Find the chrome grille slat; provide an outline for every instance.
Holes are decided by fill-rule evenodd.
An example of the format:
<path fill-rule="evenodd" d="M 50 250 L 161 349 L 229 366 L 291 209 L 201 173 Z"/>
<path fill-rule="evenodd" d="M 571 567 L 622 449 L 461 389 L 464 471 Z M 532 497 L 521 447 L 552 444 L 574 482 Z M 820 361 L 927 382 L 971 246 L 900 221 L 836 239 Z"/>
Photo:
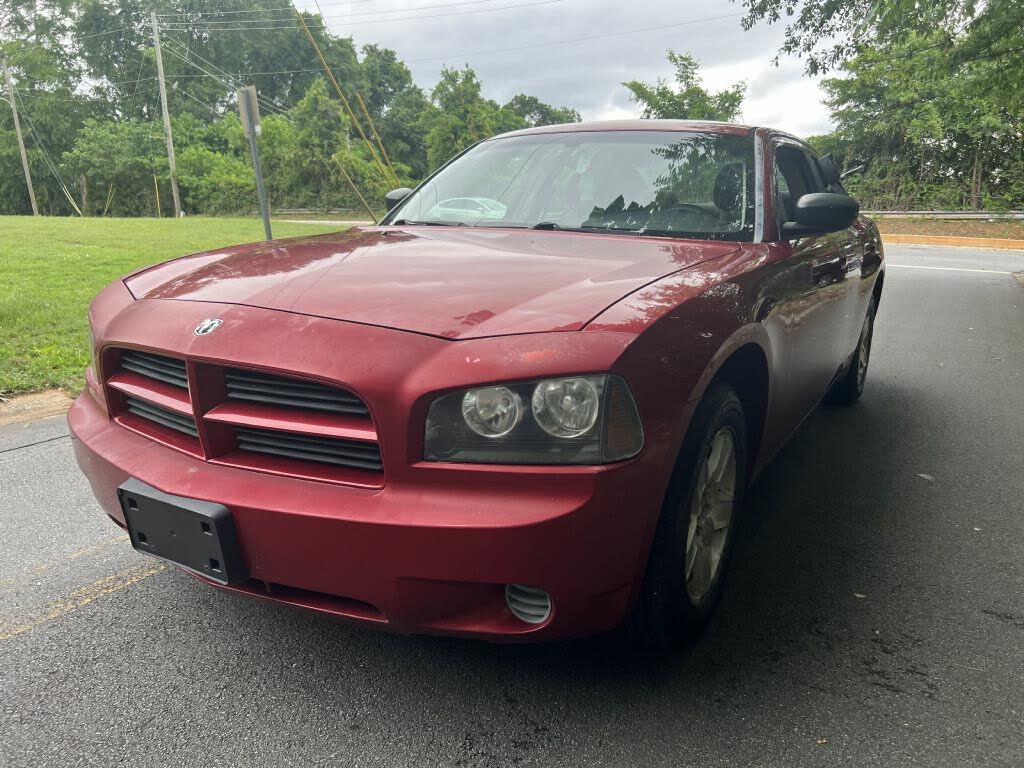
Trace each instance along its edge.
<path fill-rule="evenodd" d="M 368 418 L 369 412 L 364 402 L 356 395 L 343 389 L 273 374 L 229 368 L 225 374 L 228 397 L 234 399 L 271 404 L 306 410 L 332 412 Z"/>
<path fill-rule="evenodd" d="M 190 417 L 132 396 L 125 396 L 125 402 L 126 410 L 139 417 L 159 424 L 173 430 L 186 434 L 192 437 L 198 437 L 198 432 L 194 420 Z"/>
<path fill-rule="evenodd" d="M 315 438 L 272 430 L 237 427 L 236 434 L 239 450 L 254 452 L 301 460 L 380 472 L 383 468 L 377 444 L 336 438 Z"/>

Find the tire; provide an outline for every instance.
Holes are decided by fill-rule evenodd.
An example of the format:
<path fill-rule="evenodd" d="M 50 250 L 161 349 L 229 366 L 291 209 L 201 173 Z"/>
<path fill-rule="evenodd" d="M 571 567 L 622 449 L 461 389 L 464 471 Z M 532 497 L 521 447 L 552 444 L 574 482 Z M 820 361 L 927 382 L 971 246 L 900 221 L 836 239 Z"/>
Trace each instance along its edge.
<path fill-rule="evenodd" d="M 635 639 L 646 645 L 667 649 L 678 647 L 693 639 L 709 619 L 720 596 L 724 577 L 730 558 L 738 514 L 748 478 L 746 418 L 742 404 L 732 387 L 720 383 L 707 393 L 697 409 L 679 455 L 660 516 L 637 605 L 629 621 L 629 628 Z M 733 451 L 731 466 L 712 463 L 717 450 Z M 721 468 L 721 478 L 718 483 L 703 473 Z M 723 501 L 728 484 L 722 482 L 731 478 L 731 500 Z M 708 561 L 698 560 L 697 548 L 708 555 Z M 717 504 L 713 503 L 716 487 L 721 493 Z M 726 517 L 726 506 L 729 512 L 723 529 L 719 525 Z M 712 554 L 720 545 L 720 552 L 716 560 Z"/>
<path fill-rule="evenodd" d="M 834 383 L 826 394 L 823 400 L 826 405 L 837 407 L 843 407 L 851 405 L 857 401 L 863 394 L 870 356 L 873 334 L 873 325 L 877 307 L 877 299 L 873 296 L 869 304 L 859 341 L 849 366 L 843 376 Z"/>

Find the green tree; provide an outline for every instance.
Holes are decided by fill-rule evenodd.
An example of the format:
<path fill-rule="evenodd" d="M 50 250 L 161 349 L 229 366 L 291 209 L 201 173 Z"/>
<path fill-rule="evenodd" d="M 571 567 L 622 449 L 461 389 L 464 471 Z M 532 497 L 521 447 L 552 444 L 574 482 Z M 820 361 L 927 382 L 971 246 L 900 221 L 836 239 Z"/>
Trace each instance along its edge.
<path fill-rule="evenodd" d="M 524 120 L 531 127 L 581 122 L 582 118 L 578 110 L 571 108 L 557 108 L 540 101 L 537 97 L 524 94 L 518 94 L 504 107 Z"/>
<path fill-rule="evenodd" d="M 778 53 L 805 57 L 808 74 L 814 74 L 841 66 L 846 60 L 871 47 L 903 46 L 903 55 L 908 58 L 937 49 L 953 53 L 944 63 L 949 67 L 981 60 L 1000 61 L 1000 68 L 990 73 L 989 81 L 978 85 L 1004 102 L 1020 104 L 1024 94 L 1024 81 L 1019 74 L 1024 68 L 1024 4 L 1017 0 L 883 0 L 743 0 L 747 11 L 742 23 L 747 30 L 762 22 L 772 24 L 786 18 L 785 38 Z M 929 37 L 928 43 L 914 47 L 906 45 L 912 36 Z"/>
<path fill-rule="evenodd" d="M 712 94 L 702 86 L 699 71 L 700 64 L 692 55 L 685 53 L 680 54 L 670 50 L 667 55 L 669 61 L 675 68 L 674 84 L 661 79 L 653 86 L 636 80 L 622 83 L 630 91 L 632 100 L 642 106 L 642 117 L 650 119 L 680 119 L 733 121 L 739 115 L 745 91 L 745 84 L 741 82 L 730 88 Z"/>
<path fill-rule="evenodd" d="M 154 185 L 154 176 L 163 186 L 161 194 L 165 203 L 170 201 L 169 177 L 167 167 L 162 128 L 158 122 L 123 121 L 115 122 L 93 118 L 87 121 L 75 141 L 71 150 L 64 155 L 62 165 L 74 177 L 84 177 L 92 191 L 88 196 L 89 206 L 82 211 L 88 215 L 99 215 L 107 206 L 108 196 L 110 201 L 109 214 L 122 216 L 155 215 L 157 209 Z"/>
<path fill-rule="evenodd" d="M 993 76 L 998 64 L 990 59 L 958 64 L 951 60 L 956 52 L 935 43 L 943 39 L 941 32 L 928 35 L 911 34 L 904 43 L 865 50 L 843 65 L 843 76 L 823 81 L 838 129 L 831 136 L 817 139 L 815 145 L 833 152 L 847 164 L 868 162 L 869 172 L 851 182 L 851 190 L 860 196 L 865 207 L 894 208 L 959 208 L 1012 207 L 1024 204 L 1024 114 L 1012 111 L 983 87 Z"/>
<path fill-rule="evenodd" d="M 432 92 L 433 108 L 427 110 L 423 116 L 427 128 L 425 142 L 430 169 L 438 167 L 455 154 L 477 142 L 497 134 L 526 127 L 526 121 L 509 109 L 501 107 L 497 103 L 482 96 L 482 86 L 474 71 L 468 66 L 461 70 L 446 68 L 442 70 L 440 81 Z"/>

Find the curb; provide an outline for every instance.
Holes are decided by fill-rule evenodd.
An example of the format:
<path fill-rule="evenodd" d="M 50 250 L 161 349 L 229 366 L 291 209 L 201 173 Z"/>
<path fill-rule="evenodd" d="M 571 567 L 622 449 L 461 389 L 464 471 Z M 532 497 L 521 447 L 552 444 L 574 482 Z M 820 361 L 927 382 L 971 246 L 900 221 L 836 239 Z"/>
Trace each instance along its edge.
<path fill-rule="evenodd" d="M 1024 239 L 977 238 L 971 237 L 940 236 L 905 234 L 893 234 L 881 233 L 883 243 L 898 244 L 935 245 L 955 247 L 966 247 L 1014 250 L 1024 250 Z"/>
<path fill-rule="evenodd" d="M 14 397 L 4 402 L 0 400 L 0 428 L 26 423 L 49 417 L 65 414 L 73 401 L 61 390 L 50 390 L 42 392 Z"/>

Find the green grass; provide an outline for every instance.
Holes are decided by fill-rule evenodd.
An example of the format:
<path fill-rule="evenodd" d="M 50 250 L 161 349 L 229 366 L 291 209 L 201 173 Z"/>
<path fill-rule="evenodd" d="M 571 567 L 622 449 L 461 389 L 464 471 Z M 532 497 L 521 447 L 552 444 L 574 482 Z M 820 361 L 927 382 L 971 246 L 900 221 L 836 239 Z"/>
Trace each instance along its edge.
<path fill-rule="evenodd" d="M 262 223 L 257 219 L 129 219 L 0 217 L 0 396 L 59 387 L 74 393 L 81 388 L 83 372 L 88 362 L 86 314 L 89 302 L 105 284 L 137 268 L 194 252 L 263 239 Z M 274 236 L 279 238 L 333 231 L 338 227 L 274 222 Z"/>

